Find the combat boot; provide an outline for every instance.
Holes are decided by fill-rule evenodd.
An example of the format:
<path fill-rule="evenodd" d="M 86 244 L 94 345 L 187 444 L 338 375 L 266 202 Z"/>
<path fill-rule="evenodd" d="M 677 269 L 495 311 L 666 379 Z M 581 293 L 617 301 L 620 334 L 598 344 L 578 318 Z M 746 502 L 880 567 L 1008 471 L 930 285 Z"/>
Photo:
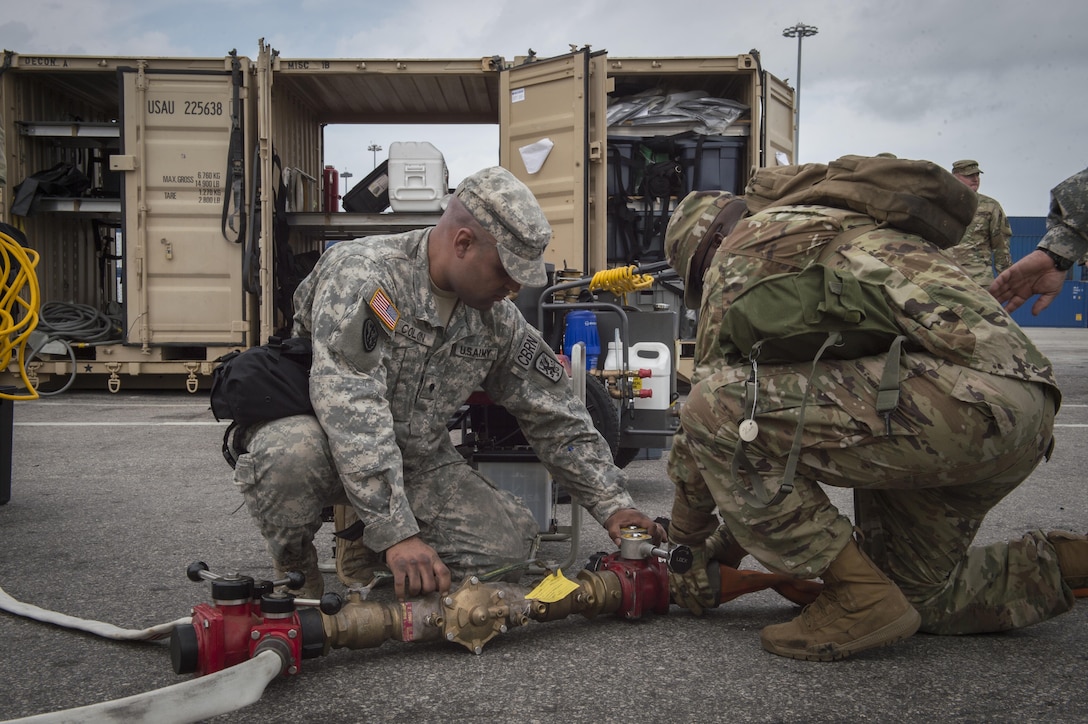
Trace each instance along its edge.
<path fill-rule="evenodd" d="M 914 635 L 920 624 L 920 616 L 893 582 L 879 570 L 852 539 L 823 575 L 824 589 L 814 602 L 806 606 L 799 617 L 787 623 L 768 626 L 761 631 L 761 643 L 764 649 L 775 654 L 796 659 L 819 661 L 839 660 L 868 649 L 888 645 Z"/>
<path fill-rule="evenodd" d="M 274 579 L 279 580 L 284 579 L 289 571 L 297 571 L 305 574 L 305 583 L 300 589 L 284 588 L 290 593 L 297 597 L 319 599 L 324 592 L 324 584 L 323 575 L 319 569 L 316 549 L 311 544 L 308 553 L 297 556 L 285 556 L 280 560 L 274 561 Z"/>
<path fill-rule="evenodd" d="M 1063 580 L 1075 593 L 1080 598 L 1088 595 L 1088 577 L 1088 536 L 1075 534 L 1064 531 L 1051 531 L 1046 534 L 1046 538 L 1054 547 Z"/>
<path fill-rule="evenodd" d="M 389 571 L 388 567 L 384 565 L 381 555 L 364 546 L 362 535 L 352 540 L 337 535 L 335 542 L 335 560 L 338 579 L 346 586 L 370 585 L 374 580 L 375 576 Z M 334 530 L 340 533 L 351 530 L 358 525 L 359 518 L 352 507 L 337 504 L 334 508 Z"/>

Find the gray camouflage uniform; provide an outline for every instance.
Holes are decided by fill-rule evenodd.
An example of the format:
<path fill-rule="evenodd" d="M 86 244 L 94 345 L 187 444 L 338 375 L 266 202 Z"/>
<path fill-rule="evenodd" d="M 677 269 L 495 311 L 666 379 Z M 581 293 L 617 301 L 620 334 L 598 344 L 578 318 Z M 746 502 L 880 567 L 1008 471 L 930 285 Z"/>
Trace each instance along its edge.
<path fill-rule="evenodd" d="M 1088 168 L 1060 182 L 1051 192 L 1051 205 L 1047 220 L 1048 231 L 1039 244 L 1039 248 L 1049 249 L 1066 259 L 1081 260 L 1088 251 Z"/>
<path fill-rule="evenodd" d="M 885 419 L 876 412 L 876 395 L 887 354 L 851 360 L 820 360 L 814 373 L 811 362 L 758 365 L 758 396 L 745 407 L 745 384 L 753 368 L 720 332 L 722 311 L 750 279 L 804 267 L 844 229 L 874 221 L 863 215 L 825 207 L 799 206 L 767 209 L 739 223 L 723 243 L 705 276 L 696 349 L 695 384 L 681 413 L 682 433 L 675 438 L 668 469 L 682 500 L 701 516 L 717 510 L 740 545 L 771 570 L 807 578 L 820 576 L 848 542 L 853 524 L 832 505 L 821 484 L 854 489 L 863 494 L 867 551 L 922 614 L 922 631 L 955 635 L 1020 627 L 1060 614 L 1073 606 L 1073 595 L 1062 579 L 1054 549 L 1040 530 L 1016 540 L 972 548 L 971 543 L 986 513 L 1026 478 L 1052 446 L 1052 423 L 1060 399 L 1050 364 L 992 297 L 924 239 L 888 227 L 864 233 L 824 262 L 869 278 L 881 278 L 907 341 L 900 369 L 900 400 L 887 435 Z M 759 432 L 746 453 L 772 492 L 781 483 L 809 374 L 814 390 L 805 410 L 804 436 L 793 492 L 776 505 L 754 506 L 735 487 L 749 485 L 743 473 L 735 484 L 730 470 L 739 437 L 738 424 L 754 410 Z M 790 234 L 793 226 L 811 229 L 812 215 L 823 216 L 823 232 Z"/>
<path fill-rule="evenodd" d="M 235 478 L 277 562 L 308 555 L 324 505 L 351 504 L 365 525 L 364 543 L 377 552 L 418 533 L 458 576 L 524 560 L 539 526 L 525 505 L 472 470 L 452 443 L 445 424 L 473 392 L 480 389 L 518 418 L 523 433 L 553 477 L 602 523 L 617 509 L 634 507 L 604 439 L 599 435 L 556 357 L 509 299 L 481 312 L 458 303 L 446 328 L 442 328 L 429 284 L 428 229 L 339 243 L 326 252 L 295 294 L 295 334 L 313 339 L 310 396 L 316 415 L 286 418 L 253 426 L 243 437 Z"/>

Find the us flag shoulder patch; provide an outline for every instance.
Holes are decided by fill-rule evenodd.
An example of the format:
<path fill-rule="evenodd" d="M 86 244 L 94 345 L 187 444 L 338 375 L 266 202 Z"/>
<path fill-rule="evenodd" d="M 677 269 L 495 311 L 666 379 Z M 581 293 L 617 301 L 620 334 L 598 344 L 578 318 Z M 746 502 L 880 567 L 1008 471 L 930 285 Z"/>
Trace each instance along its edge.
<path fill-rule="evenodd" d="M 369 306 L 377 317 L 388 330 L 393 331 L 395 328 L 399 319 L 399 313 L 383 289 L 378 288 L 372 296 L 369 302 Z"/>

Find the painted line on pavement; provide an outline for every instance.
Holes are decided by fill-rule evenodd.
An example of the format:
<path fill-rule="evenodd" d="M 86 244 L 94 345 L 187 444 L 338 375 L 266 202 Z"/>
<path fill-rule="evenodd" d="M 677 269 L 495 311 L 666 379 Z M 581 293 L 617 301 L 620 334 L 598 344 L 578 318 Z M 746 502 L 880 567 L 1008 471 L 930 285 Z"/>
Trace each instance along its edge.
<path fill-rule="evenodd" d="M 14 426 L 36 427 L 55 426 L 74 427 L 131 426 L 224 426 L 230 423 L 225 420 L 220 422 L 214 421 L 180 422 L 60 422 L 14 422 Z"/>

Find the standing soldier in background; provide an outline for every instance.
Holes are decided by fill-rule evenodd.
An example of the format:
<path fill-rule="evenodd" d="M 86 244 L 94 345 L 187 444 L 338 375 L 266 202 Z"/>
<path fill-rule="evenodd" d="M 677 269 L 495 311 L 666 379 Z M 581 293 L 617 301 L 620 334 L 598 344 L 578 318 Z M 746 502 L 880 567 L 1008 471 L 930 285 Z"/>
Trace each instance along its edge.
<path fill-rule="evenodd" d="M 952 175 L 978 194 L 978 205 L 975 215 L 958 244 L 945 252 L 965 269 L 974 280 L 983 287 L 989 287 L 996 276 L 1011 265 L 1009 244 L 1012 233 L 1007 217 L 1000 204 L 991 197 L 978 193 L 981 171 L 976 160 L 959 160 L 952 165 Z"/>

